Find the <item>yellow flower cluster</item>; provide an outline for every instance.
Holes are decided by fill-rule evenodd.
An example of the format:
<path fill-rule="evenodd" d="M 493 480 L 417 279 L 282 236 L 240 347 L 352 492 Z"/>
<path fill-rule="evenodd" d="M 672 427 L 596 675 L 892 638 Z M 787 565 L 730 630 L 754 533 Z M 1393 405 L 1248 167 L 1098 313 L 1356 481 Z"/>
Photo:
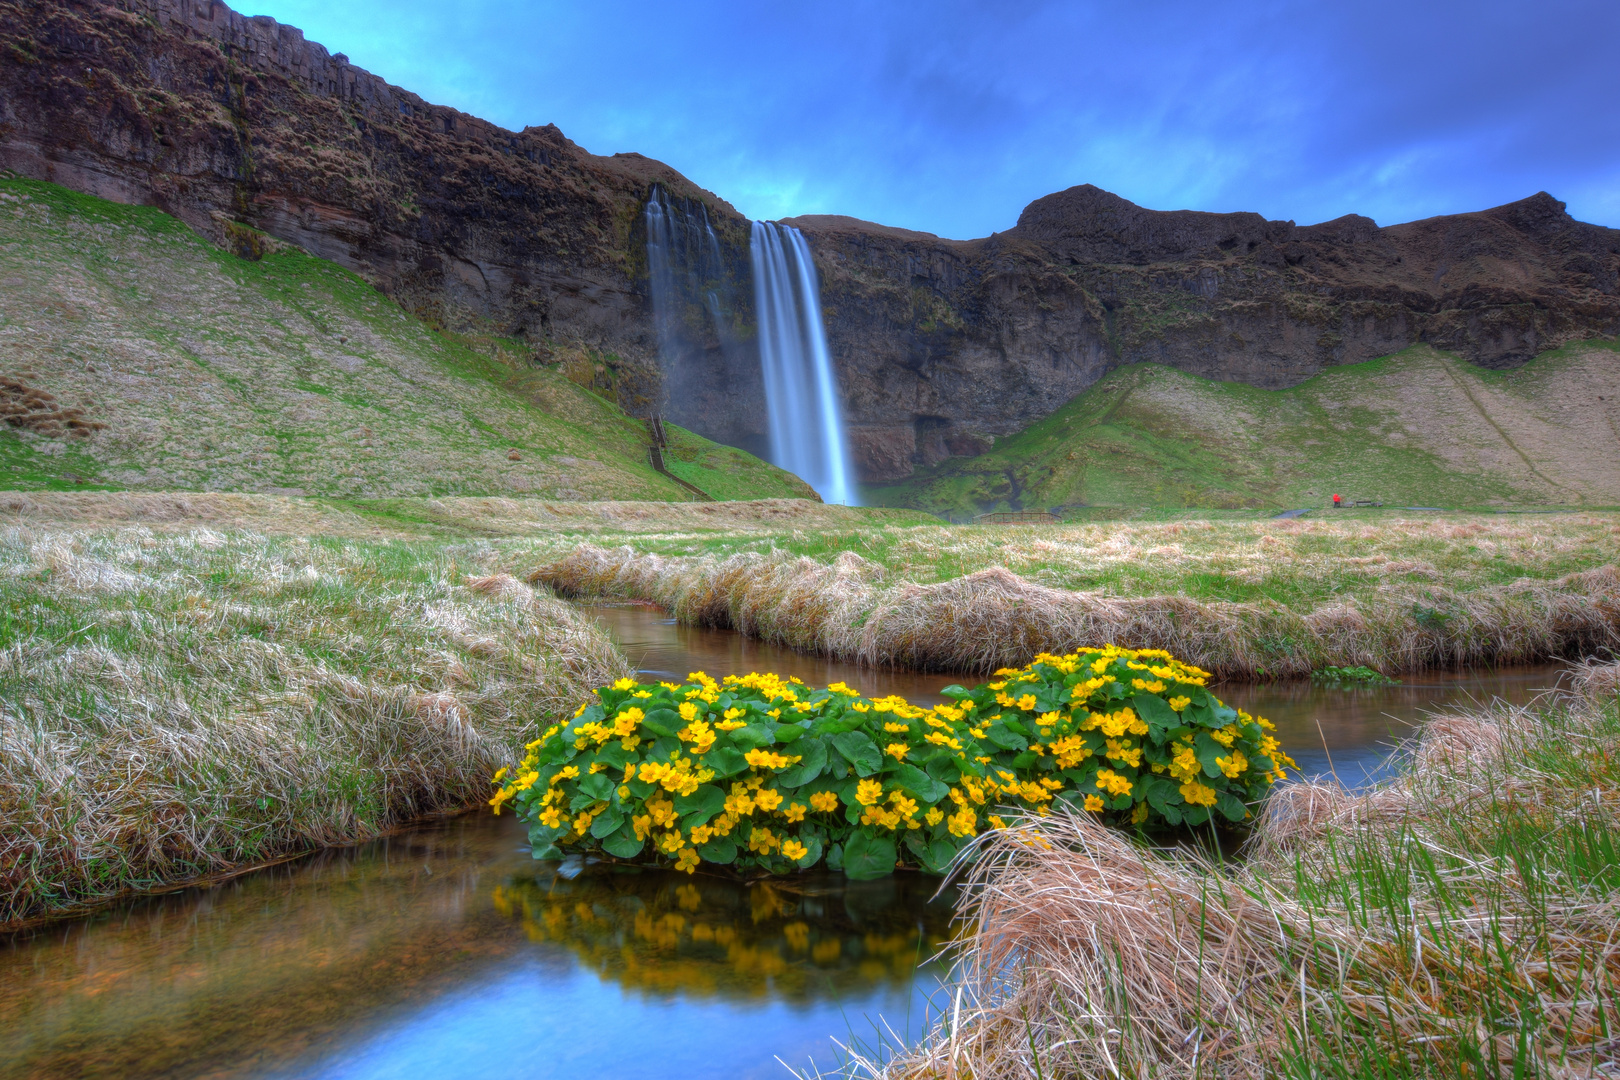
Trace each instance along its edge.
<path fill-rule="evenodd" d="M 1292 762 L 1281 752 L 1267 722 L 1230 709 L 1207 690 L 1208 674 L 1159 651 L 1107 647 L 1058 656 L 1040 654 L 1025 668 L 1004 669 L 975 689 L 946 688 L 950 702 L 926 709 L 896 697 L 866 698 L 842 682 L 819 690 L 767 672 L 715 679 L 701 673 L 651 686 L 621 679 L 529 746 L 523 762 L 497 774 L 493 808 L 514 804 L 530 822 L 538 854 L 576 846 L 628 859 L 648 855 L 690 872 L 705 862 L 778 871 L 822 862 L 857 877 L 881 876 L 902 861 L 942 871 L 982 829 L 1004 827 L 1006 807 L 1040 815 L 1059 802 L 1136 825 L 1200 824 L 1213 813 L 1239 822 Z"/>

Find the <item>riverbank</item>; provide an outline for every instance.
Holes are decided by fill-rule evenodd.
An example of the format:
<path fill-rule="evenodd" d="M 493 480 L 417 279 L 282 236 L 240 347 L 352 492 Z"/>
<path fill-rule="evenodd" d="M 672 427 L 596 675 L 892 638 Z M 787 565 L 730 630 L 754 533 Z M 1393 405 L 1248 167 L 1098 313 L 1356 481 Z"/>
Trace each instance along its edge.
<path fill-rule="evenodd" d="M 925 1044 L 872 1071 L 888 1080 L 1129 1075 L 1253 1078 L 1279 1075 L 1333 1077 L 1610 1075 L 1620 1061 L 1620 945 L 1615 934 L 1620 892 L 1620 665 L 1583 668 L 1573 696 L 1532 707 L 1435 718 L 1425 729 L 1400 777 L 1358 796 L 1329 785 L 1294 784 L 1275 795 L 1243 861 L 1218 866 L 1186 854 L 1147 850 L 1087 819 L 1054 816 L 988 837 L 960 907 L 974 928 L 959 956 L 960 1010 L 946 1016 Z"/>
<path fill-rule="evenodd" d="M 1531 521 L 1482 515 L 1445 515 L 1432 519 L 1361 515 L 1329 519 L 1127 522 L 1073 526 L 894 526 L 820 535 L 622 536 L 614 548 L 596 539 L 529 570 L 528 579 L 570 597 L 603 596 L 651 601 L 693 624 L 727 627 L 782 645 L 868 664 L 986 673 L 1103 640 L 1134 648 L 1161 648 L 1228 679 L 1298 677 L 1327 666 L 1365 666 L 1392 674 L 1431 668 L 1525 664 L 1620 647 L 1620 516 L 1594 513 L 1539 516 Z"/>
<path fill-rule="evenodd" d="M 565 603 L 511 581 L 470 581 L 465 556 L 443 545 L 266 536 L 202 528 L 165 536 L 143 529 L 61 531 L 11 529 L 0 538 L 0 924 L 65 910 L 131 891 L 146 891 L 321 847 L 356 842 L 412 820 L 477 804 L 487 795 L 488 780 L 548 718 L 570 710 L 595 687 L 625 673 L 624 662 L 595 623 Z"/>
<path fill-rule="evenodd" d="M 1597 514 L 1539 516 L 1530 522 L 1459 516 L 1430 521 L 1348 516 L 1335 521 L 1179 520 L 1039 528 L 930 525 L 914 514 L 785 500 L 707 504 L 571 503 L 491 498 L 347 501 L 230 493 L 0 493 L 0 924 L 67 910 L 124 892 L 169 887 L 324 846 L 352 843 L 421 817 L 479 804 L 489 775 L 555 716 L 626 667 L 597 624 L 548 594 L 500 575 L 524 574 L 565 594 L 627 597 L 660 603 L 686 623 L 723 626 L 811 653 L 874 663 L 980 671 L 1082 643 L 1157 644 L 1232 678 L 1291 675 L 1328 663 L 1380 667 L 1522 662 L 1614 647 L 1620 622 L 1620 518 Z"/>

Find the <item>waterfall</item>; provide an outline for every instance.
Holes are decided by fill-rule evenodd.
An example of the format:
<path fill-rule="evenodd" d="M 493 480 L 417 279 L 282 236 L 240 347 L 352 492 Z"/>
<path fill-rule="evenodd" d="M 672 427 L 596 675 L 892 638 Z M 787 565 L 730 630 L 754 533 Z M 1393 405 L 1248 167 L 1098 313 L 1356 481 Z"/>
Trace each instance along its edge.
<path fill-rule="evenodd" d="M 801 477 L 828 503 L 859 505 L 849 468 L 849 453 L 843 425 L 839 393 L 826 338 L 819 299 L 819 283 L 808 244 L 798 229 L 758 220 L 752 226 L 750 248 L 772 463 Z"/>
<path fill-rule="evenodd" d="M 719 243 L 702 202 L 683 199 L 673 203 L 661 187 L 655 185 L 646 209 L 648 267 L 661 358 L 669 361 L 687 346 L 686 326 L 688 301 L 701 302 L 721 339 L 726 340 L 727 322 L 720 293 L 727 278 Z"/>

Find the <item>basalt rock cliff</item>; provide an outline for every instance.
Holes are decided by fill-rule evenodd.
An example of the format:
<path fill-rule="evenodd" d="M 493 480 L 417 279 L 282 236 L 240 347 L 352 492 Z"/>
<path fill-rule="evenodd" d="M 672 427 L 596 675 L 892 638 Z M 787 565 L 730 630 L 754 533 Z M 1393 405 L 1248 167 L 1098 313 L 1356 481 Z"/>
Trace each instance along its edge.
<path fill-rule="evenodd" d="M 549 125 L 511 132 L 394 87 L 269 18 L 245 18 L 215 0 L 0 0 L 0 167 L 122 201 L 155 204 L 249 256 L 257 229 L 354 269 L 425 319 L 456 328 L 473 325 L 529 340 L 539 363 L 580 347 L 605 361 L 622 404 L 635 411 L 657 410 L 720 441 L 763 450 L 763 392 L 752 349 L 745 219 L 665 165 L 634 154 L 592 156 Z M 1547 193 L 1490 210 L 1384 227 L 1357 215 L 1306 227 L 1250 214 L 1148 211 L 1088 184 L 1031 203 L 1011 231 L 962 242 L 832 216 L 795 219 L 814 248 L 857 461 L 866 480 L 895 480 L 947 456 L 975 454 L 1064 404 L 1116 366 L 1148 360 L 1213 378 L 1275 388 L 1294 385 L 1330 365 L 1358 362 L 1423 341 L 1489 367 L 1510 367 L 1572 339 L 1620 334 L 1620 231 L 1577 222 Z M 735 307 L 718 327 L 695 296 L 677 341 L 660 349 L 650 304 L 643 211 L 655 185 L 708 212 Z"/>

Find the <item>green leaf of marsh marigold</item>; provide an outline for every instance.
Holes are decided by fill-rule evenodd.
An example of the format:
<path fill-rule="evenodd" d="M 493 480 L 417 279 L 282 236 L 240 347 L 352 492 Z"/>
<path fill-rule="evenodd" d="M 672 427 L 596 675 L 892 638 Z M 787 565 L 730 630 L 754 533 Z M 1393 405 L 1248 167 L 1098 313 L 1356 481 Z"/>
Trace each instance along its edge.
<path fill-rule="evenodd" d="M 894 841 L 886 837 L 871 837 L 859 831 L 849 838 L 844 847 L 843 868 L 846 876 L 854 880 L 872 880 L 893 874 L 897 855 Z"/>
<path fill-rule="evenodd" d="M 548 844 L 541 847 L 534 847 L 531 851 L 532 858 L 537 861 L 558 861 L 564 858 L 563 852 L 554 844 Z"/>
<path fill-rule="evenodd" d="M 937 803 L 946 796 L 948 790 L 946 785 L 920 769 L 905 763 L 899 763 L 892 772 L 894 779 L 924 802 L 930 804 Z"/>
<path fill-rule="evenodd" d="M 738 851 L 736 844 L 730 837 L 716 837 L 696 848 L 703 861 L 720 865 L 729 865 L 736 860 Z"/>
<path fill-rule="evenodd" d="M 725 778 L 741 772 L 749 767 L 742 752 L 730 747 L 719 747 L 702 756 L 704 766 L 714 770 L 717 778 Z"/>
<path fill-rule="evenodd" d="M 591 824 L 590 833 L 594 838 L 603 839 L 618 831 L 624 823 L 624 815 L 618 808 L 609 807 L 596 817 Z"/>
<path fill-rule="evenodd" d="M 751 749 L 772 746 L 776 740 L 775 732 L 768 726 L 764 724 L 751 724 L 729 733 L 732 740 L 739 746 Z"/>
<path fill-rule="evenodd" d="M 779 774 L 777 780 L 778 786 L 786 788 L 796 788 L 815 780 L 826 767 L 828 755 L 826 742 L 818 739 L 810 739 L 797 749 L 803 760 Z"/>
<path fill-rule="evenodd" d="M 987 740 L 997 747 L 1006 750 L 1022 750 L 1027 749 L 1028 739 L 1012 731 L 1004 721 L 997 719 L 986 730 Z"/>
<path fill-rule="evenodd" d="M 858 776 L 867 777 L 878 771 L 883 761 L 882 752 L 871 738 L 862 731 L 850 731 L 832 735 L 831 741 L 835 749 L 852 764 Z"/>
<path fill-rule="evenodd" d="M 712 784 L 702 784 L 690 796 L 682 795 L 676 796 L 673 801 L 675 812 L 684 818 L 688 815 L 695 814 L 705 815 L 701 821 L 693 821 L 694 825 L 706 823 L 707 819 L 723 811 L 726 796 L 722 789 Z"/>
<path fill-rule="evenodd" d="M 577 789 L 581 792 L 588 795 L 594 800 L 610 800 L 616 785 L 608 773 L 600 772 L 580 778 L 577 783 Z"/>
<path fill-rule="evenodd" d="M 666 708 L 652 710 L 646 714 L 641 723 L 643 729 L 657 736 L 672 737 L 679 730 L 685 726 L 677 713 L 672 710 Z"/>
<path fill-rule="evenodd" d="M 1149 725 L 1150 738 L 1161 743 L 1170 729 L 1181 725 L 1182 719 L 1163 698 L 1149 693 L 1138 693 L 1131 700 L 1131 704 L 1139 718 Z"/>
<path fill-rule="evenodd" d="M 1234 822 L 1240 822 L 1248 815 L 1247 807 L 1237 798 L 1228 791 L 1219 791 L 1216 806 L 1227 819 Z"/>
<path fill-rule="evenodd" d="M 618 858 L 631 859 L 639 855 L 645 846 L 645 841 L 636 836 L 633 827 L 626 822 L 620 829 L 603 841 L 603 849 Z"/>
<path fill-rule="evenodd" d="M 801 840 L 806 846 L 807 850 L 806 854 L 794 863 L 801 868 L 808 868 L 814 866 L 821 857 L 823 852 L 823 842 L 820 838 L 813 836 L 801 836 Z"/>

